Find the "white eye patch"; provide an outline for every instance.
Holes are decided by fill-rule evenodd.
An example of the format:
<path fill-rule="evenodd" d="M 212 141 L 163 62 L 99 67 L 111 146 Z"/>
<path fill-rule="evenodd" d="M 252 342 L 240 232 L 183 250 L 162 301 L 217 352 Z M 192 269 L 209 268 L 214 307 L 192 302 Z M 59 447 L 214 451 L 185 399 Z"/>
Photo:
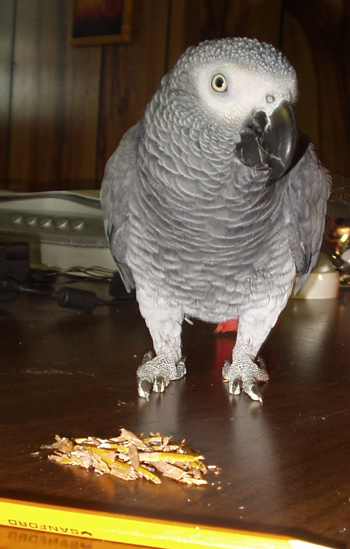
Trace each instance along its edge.
<path fill-rule="evenodd" d="M 218 61 L 206 64 L 201 67 L 194 67 L 194 84 L 200 104 L 212 115 L 229 123 L 243 123 L 252 112 L 263 109 L 268 116 L 282 100 L 294 98 L 296 93 L 296 84 L 291 75 L 279 77 L 268 74 L 258 74 L 245 67 L 240 66 L 234 63 L 225 61 Z"/>

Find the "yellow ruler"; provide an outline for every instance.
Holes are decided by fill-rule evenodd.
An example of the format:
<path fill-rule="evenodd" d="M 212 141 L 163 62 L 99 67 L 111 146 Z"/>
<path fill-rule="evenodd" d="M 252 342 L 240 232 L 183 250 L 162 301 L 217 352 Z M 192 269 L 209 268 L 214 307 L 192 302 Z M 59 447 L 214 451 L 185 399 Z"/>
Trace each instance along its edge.
<path fill-rule="evenodd" d="M 34 531 L 74 536 L 87 539 L 96 539 L 161 549 L 229 548 L 242 549 L 309 549 L 324 548 L 326 547 L 284 536 L 191 524 L 95 511 L 82 510 L 68 507 L 48 505 L 0 498 L 0 524 Z"/>

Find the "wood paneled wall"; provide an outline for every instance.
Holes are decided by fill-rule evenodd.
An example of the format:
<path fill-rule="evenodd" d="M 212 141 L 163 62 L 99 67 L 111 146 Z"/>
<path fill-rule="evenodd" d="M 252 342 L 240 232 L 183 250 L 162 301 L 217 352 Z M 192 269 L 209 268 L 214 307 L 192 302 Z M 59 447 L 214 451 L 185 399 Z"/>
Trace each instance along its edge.
<path fill-rule="evenodd" d="M 133 31 L 131 43 L 99 46 L 75 47 L 70 44 L 72 0 L 0 0 L 0 186 L 15 190 L 40 190 L 90 188 L 99 187 L 105 164 L 125 131 L 138 120 L 163 75 L 187 46 L 208 38 L 244 35 L 267 41 L 282 48 L 296 68 L 299 78 L 300 97 L 296 111 L 299 126 L 314 140 L 323 162 L 333 173 L 350 177 L 350 141 L 349 137 L 350 93 L 349 75 L 350 47 L 349 31 L 350 13 L 349 0 L 225 0 L 134 0 Z"/>
<path fill-rule="evenodd" d="M 350 0 L 285 0 L 284 22 L 281 48 L 295 66 L 299 79 L 299 100 L 295 110 L 300 127 L 313 139 L 318 149 L 318 154 L 328 169 L 334 174 L 350 177 Z"/>

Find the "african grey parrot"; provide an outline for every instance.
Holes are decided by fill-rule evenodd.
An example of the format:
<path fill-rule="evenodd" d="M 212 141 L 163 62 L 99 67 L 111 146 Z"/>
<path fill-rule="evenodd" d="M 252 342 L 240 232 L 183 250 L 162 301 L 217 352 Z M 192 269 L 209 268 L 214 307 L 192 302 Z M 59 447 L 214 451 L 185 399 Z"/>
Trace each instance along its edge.
<path fill-rule="evenodd" d="M 238 333 L 231 360 L 223 365 L 223 379 L 229 382 L 229 392 L 239 394 L 242 390 L 255 400 L 262 400 L 258 384 L 267 380 L 268 375 L 257 355 L 293 290 L 301 287 L 317 260 L 323 234 L 325 213 L 330 184 L 329 175 L 317 160 L 314 147 L 298 135 L 291 105 L 297 98 L 296 73 L 285 57 L 271 45 L 245 38 L 210 40 L 187 49 L 170 72 L 163 77 L 159 88 L 149 103 L 141 120 L 127 132 L 107 164 L 101 190 L 101 200 L 110 247 L 127 291 L 135 286 L 138 305 L 150 332 L 156 356 L 147 353 L 137 371 L 139 395 L 148 399 L 152 390 L 161 393 L 171 381 L 181 378 L 186 373 L 181 347 L 182 321 L 188 317 L 214 323 L 238 318 Z"/>

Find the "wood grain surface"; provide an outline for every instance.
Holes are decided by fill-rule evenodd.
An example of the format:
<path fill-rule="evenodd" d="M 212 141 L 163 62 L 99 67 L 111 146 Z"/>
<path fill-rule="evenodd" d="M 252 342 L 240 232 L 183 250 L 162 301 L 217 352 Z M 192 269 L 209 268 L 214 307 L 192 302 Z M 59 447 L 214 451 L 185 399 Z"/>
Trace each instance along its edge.
<path fill-rule="evenodd" d="M 15 19 L 15 0 L 0 0 L 0 181 L 2 181 L 2 187 L 6 187 L 8 183 L 9 142 L 9 138 L 11 107 L 12 79 L 12 63 L 13 39 L 14 31 L 13 27 Z"/>
<path fill-rule="evenodd" d="M 98 144 L 98 181 L 102 179 L 106 161 L 111 155 L 125 132 L 140 119 L 147 104 L 158 87 L 161 79 L 166 70 L 167 26 L 168 18 L 169 0 L 139 0 L 135 3 L 133 18 L 134 25 L 131 43 L 103 47 L 103 65 L 101 86 L 100 122 Z"/>
<path fill-rule="evenodd" d="M 298 75 L 300 92 L 296 112 L 299 125 L 316 143 L 321 160 L 331 173 L 350 177 L 350 172 L 348 159 L 350 155 L 349 123 L 350 113 L 350 4 L 345 0 L 337 2 L 328 0 L 321 2 L 314 0 L 307 0 L 302 3 L 291 0 L 286 0 L 284 18 L 285 26 L 282 41 L 283 50 L 294 65 Z"/>
<path fill-rule="evenodd" d="M 314 140 L 323 163 L 333 174 L 350 177 L 348 123 L 350 112 L 350 41 L 349 36 L 350 14 L 349 2 L 345 0 L 224 0 L 140 0 L 134 1 L 132 37 L 129 43 L 104 46 L 75 47 L 70 44 L 72 8 L 72 0 L 1 0 L 0 5 L 1 54 L 0 111 L 0 187 L 16 190 L 45 190 L 99 187 L 105 164 L 126 130 L 140 118 L 147 103 L 159 84 L 161 77 L 174 63 L 186 47 L 208 38 L 243 35 L 254 37 L 281 47 L 298 71 L 300 93 L 296 111 L 298 126 Z"/>
<path fill-rule="evenodd" d="M 14 62 L 10 143 L 9 180 L 19 184 L 20 190 L 30 190 L 34 184 L 37 190 L 46 190 L 52 181 L 54 188 L 70 187 L 70 181 L 89 180 L 94 178 L 96 158 L 96 137 L 98 122 L 99 92 L 101 49 L 92 47 L 82 48 L 72 48 L 69 43 L 71 24 L 71 3 L 58 0 L 50 0 L 46 2 L 21 0 L 17 2 L 16 19 L 16 39 L 14 45 Z M 29 188 L 22 188 L 26 183 Z"/>
<path fill-rule="evenodd" d="M 223 359 L 229 357 L 235 339 L 232 335 L 216 336 L 212 325 L 199 322 L 184 325 L 183 350 L 186 356 L 187 374 L 184 379 L 172 383 L 163 395 L 152 394 L 149 403 L 137 397 L 135 373 L 144 353 L 151 348 L 150 337 L 135 303 L 117 303 L 85 314 L 59 308 L 53 301 L 33 296 L 19 296 L 11 303 L 0 303 L 1 332 L 0 436 L 1 440 L 0 496 L 143 516 L 280 533 L 342 547 L 350 541 L 350 444 L 349 351 L 350 295 L 345 289 L 337 299 L 315 300 L 291 300 L 262 350 L 271 377 L 263 390 L 264 404 L 260 406 L 244 395 L 231 397 L 221 377 Z M 182 486 L 169 479 L 157 487 L 144 480 L 129 483 L 76 468 L 62 466 L 49 462 L 40 447 L 53 441 L 55 436 L 116 436 L 122 426 L 136 433 L 160 432 L 178 441 L 185 438 L 187 443 L 203 453 L 208 463 L 219 466 L 222 474 L 210 476 L 208 485 L 203 487 Z M 102 297 L 109 297 L 102 285 L 95 285 L 94 290 Z"/>

